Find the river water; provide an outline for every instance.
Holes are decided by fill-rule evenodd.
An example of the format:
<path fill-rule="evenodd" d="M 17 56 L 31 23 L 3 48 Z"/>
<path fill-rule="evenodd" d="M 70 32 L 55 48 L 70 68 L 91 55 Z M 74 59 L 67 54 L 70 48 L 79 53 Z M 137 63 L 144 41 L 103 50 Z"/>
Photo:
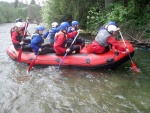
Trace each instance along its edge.
<path fill-rule="evenodd" d="M 112 70 L 87 70 L 81 69 L 61 68 L 58 72 L 54 66 L 43 67 L 37 66 L 32 69 L 30 73 L 27 72 L 28 65 L 23 63 L 18 63 L 10 59 L 7 54 L 6 51 L 7 46 L 11 44 L 10 33 L 9 34 L 10 28 L 15 24 L 11 23 L 12 24 L 0 24 L 0 44 L 1 48 L 0 51 L 0 113 L 149 113 L 150 111 L 150 74 L 150 49 L 140 48 L 135 48 L 135 54 L 133 58 L 134 62 L 141 71 L 139 74 L 135 73 L 130 69 L 131 65 L 129 61 L 116 68 Z M 33 34 L 36 25 L 30 24 L 28 28 L 29 32 Z"/>

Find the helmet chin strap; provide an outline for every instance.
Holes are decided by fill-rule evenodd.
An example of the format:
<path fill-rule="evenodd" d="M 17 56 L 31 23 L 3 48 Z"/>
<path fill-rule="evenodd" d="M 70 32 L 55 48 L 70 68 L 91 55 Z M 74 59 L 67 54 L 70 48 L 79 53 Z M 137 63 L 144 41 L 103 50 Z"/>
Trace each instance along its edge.
<path fill-rule="evenodd" d="M 67 30 L 61 30 L 65 35 L 67 32 Z"/>
<path fill-rule="evenodd" d="M 113 35 L 113 31 L 107 31 L 112 35 Z"/>

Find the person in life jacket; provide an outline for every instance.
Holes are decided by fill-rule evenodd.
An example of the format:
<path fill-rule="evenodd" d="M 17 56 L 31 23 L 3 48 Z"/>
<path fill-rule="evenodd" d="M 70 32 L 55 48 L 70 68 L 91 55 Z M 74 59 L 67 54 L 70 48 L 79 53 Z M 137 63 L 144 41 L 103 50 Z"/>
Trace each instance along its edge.
<path fill-rule="evenodd" d="M 114 25 L 109 25 L 107 29 L 100 30 L 95 39 L 92 43 L 92 52 L 98 54 L 104 53 L 108 51 L 109 49 L 109 45 L 116 47 L 114 48 L 116 49 L 123 52 L 126 52 L 126 48 L 120 45 L 116 40 L 114 36 L 114 35 L 116 32 L 117 31 L 120 29 L 118 28 Z"/>
<path fill-rule="evenodd" d="M 23 39 L 24 35 L 24 32 L 25 26 L 23 26 L 22 22 L 18 22 L 15 24 L 17 25 L 12 28 L 11 29 L 10 31 L 11 35 L 11 39 L 15 49 L 18 50 L 21 48 L 22 45 L 22 50 L 27 50 L 30 49 L 26 47 L 28 46 L 24 46 L 28 44 L 24 43 Z"/>
<path fill-rule="evenodd" d="M 79 28 L 79 22 L 77 21 L 72 21 L 72 26 L 68 28 L 68 33 L 70 33 L 74 31 L 77 31 Z M 81 46 L 82 49 L 85 45 L 85 40 L 83 39 L 77 38 L 74 44 L 77 44 Z M 67 39 L 68 44 L 71 44 L 74 38 L 73 36 L 72 39 L 71 37 L 68 41 Z"/>
<path fill-rule="evenodd" d="M 27 34 L 27 29 L 26 30 L 24 33 L 25 27 L 27 28 L 28 26 L 28 22 L 26 22 L 25 23 L 22 29 L 21 28 L 23 34 L 24 32 L 23 36 L 24 34 L 24 38 L 25 38 L 30 35 Z M 17 22 L 21 22 L 22 24 L 22 19 L 21 18 L 17 18 L 15 21 L 17 24 Z M 27 17 L 26 20 L 28 21 L 29 17 Z M 29 42 L 30 42 L 30 41 L 29 40 Z"/>
<path fill-rule="evenodd" d="M 59 29 L 58 24 L 57 22 L 53 22 L 52 25 L 52 26 L 49 31 L 50 44 L 53 45 L 54 43 L 54 38 L 57 31 L 58 33 Z"/>
<path fill-rule="evenodd" d="M 62 22 L 60 26 L 58 27 L 60 27 L 60 31 L 58 33 L 57 32 L 55 36 L 54 49 L 57 55 L 64 55 L 67 51 L 68 54 L 72 54 L 72 52 L 79 53 L 80 53 L 80 47 L 77 45 L 72 45 L 71 47 L 67 47 L 67 39 L 74 37 L 77 35 L 77 31 L 74 31 L 70 33 L 67 33 L 68 27 L 69 27 L 69 23 L 67 22 Z"/>
<path fill-rule="evenodd" d="M 39 55 L 37 54 L 41 55 L 49 53 L 54 53 L 55 52 L 53 48 L 50 44 L 45 44 L 44 46 L 44 38 L 46 38 L 48 36 L 49 32 L 47 32 L 44 34 L 43 35 L 44 28 L 45 30 L 44 26 L 38 25 L 36 28 L 36 30 L 34 34 L 33 33 L 30 45 L 35 54 L 35 55 Z"/>
<path fill-rule="evenodd" d="M 116 27 L 116 23 L 113 21 L 109 21 L 111 22 L 107 22 L 109 23 L 105 25 L 100 27 L 98 31 L 99 33 L 100 30 L 107 29 L 109 25 L 115 25 Z"/>

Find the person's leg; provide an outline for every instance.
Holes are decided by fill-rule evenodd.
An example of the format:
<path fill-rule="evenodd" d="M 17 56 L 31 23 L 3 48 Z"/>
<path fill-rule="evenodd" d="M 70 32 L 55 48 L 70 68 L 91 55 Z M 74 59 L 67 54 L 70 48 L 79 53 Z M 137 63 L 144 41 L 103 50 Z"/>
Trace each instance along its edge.
<path fill-rule="evenodd" d="M 55 53 L 54 49 L 49 47 L 46 47 L 42 48 L 42 51 L 38 53 L 41 55 L 43 55 L 49 53 Z"/>
<path fill-rule="evenodd" d="M 19 44 L 13 43 L 15 49 L 18 50 L 21 48 L 21 45 L 18 43 Z"/>
<path fill-rule="evenodd" d="M 67 42 L 67 47 L 70 47 L 73 41 L 73 39 L 68 39 Z"/>
<path fill-rule="evenodd" d="M 79 45 L 75 45 L 73 46 L 75 53 L 80 53 L 80 46 Z"/>
<path fill-rule="evenodd" d="M 83 39 L 77 38 L 76 40 L 76 44 L 80 44 L 82 48 L 85 46 L 85 40 Z"/>
<path fill-rule="evenodd" d="M 53 46 L 49 44 L 46 44 L 42 46 L 42 48 L 49 47 L 47 48 L 52 48 Z"/>
<path fill-rule="evenodd" d="M 78 45 L 74 45 L 70 48 L 70 52 L 69 50 L 68 54 L 73 54 L 71 53 L 75 51 L 75 53 L 80 53 L 80 46 Z"/>
<path fill-rule="evenodd" d="M 109 46 L 107 47 L 105 47 L 105 49 L 104 53 L 108 52 L 110 50 Z"/>
<path fill-rule="evenodd" d="M 30 44 L 31 43 L 31 39 L 25 38 L 23 38 L 24 43 L 26 44 Z"/>
<path fill-rule="evenodd" d="M 81 45 L 82 49 L 85 45 L 85 40 L 84 39 L 80 39 L 82 40 Z"/>
<path fill-rule="evenodd" d="M 33 52 L 31 51 L 33 51 L 29 43 L 28 45 L 24 44 L 23 44 L 22 46 L 22 50 L 25 51 Z"/>

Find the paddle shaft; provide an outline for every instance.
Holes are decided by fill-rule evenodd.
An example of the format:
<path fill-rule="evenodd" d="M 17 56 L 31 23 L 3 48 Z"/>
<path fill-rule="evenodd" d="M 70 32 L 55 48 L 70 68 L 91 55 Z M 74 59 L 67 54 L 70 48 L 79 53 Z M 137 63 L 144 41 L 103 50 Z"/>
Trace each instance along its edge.
<path fill-rule="evenodd" d="M 132 69 L 134 72 L 140 72 L 140 71 L 135 64 L 132 59 L 129 52 L 128 51 L 128 55 L 131 61 Z M 119 31 L 120 34 L 124 44 L 126 48 L 127 49 L 128 49 L 123 37 L 121 31 Z"/>
<path fill-rule="evenodd" d="M 119 31 L 121 37 L 124 44 L 127 50 L 128 49 L 129 50 L 127 47 L 127 46 L 122 35 L 121 31 Z M 129 57 L 132 62 L 132 59 L 130 53 L 128 52 Z"/>
<path fill-rule="evenodd" d="M 28 71 L 30 71 L 34 65 L 35 62 L 37 58 L 39 53 L 38 53 L 35 58 L 32 62 L 28 68 Z"/>
<path fill-rule="evenodd" d="M 66 56 L 67 56 L 68 52 L 67 51 L 59 64 L 58 69 L 60 69 L 60 67 Z M 71 44 L 69 48 L 73 47 L 72 46 L 79 34 L 79 31 Z"/>

